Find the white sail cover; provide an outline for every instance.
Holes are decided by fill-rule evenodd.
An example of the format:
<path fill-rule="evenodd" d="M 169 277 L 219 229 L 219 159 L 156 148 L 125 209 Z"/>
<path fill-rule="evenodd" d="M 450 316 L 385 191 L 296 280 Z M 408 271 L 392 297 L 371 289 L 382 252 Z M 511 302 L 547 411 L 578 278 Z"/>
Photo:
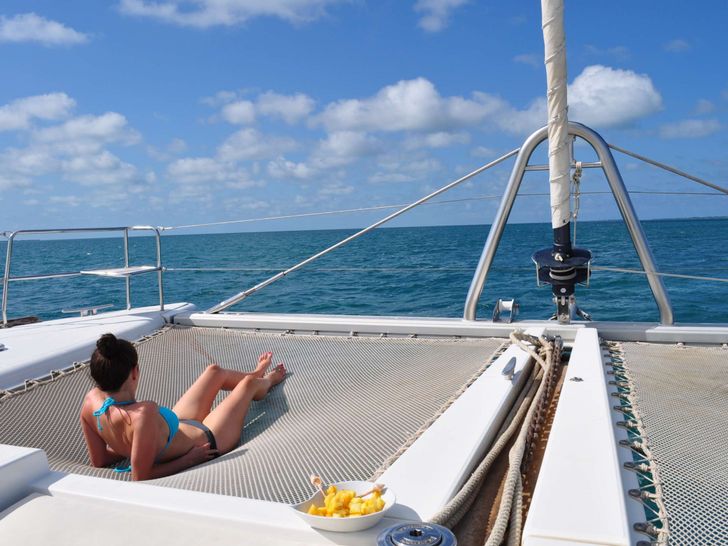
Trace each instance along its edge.
<path fill-rule="evenodd" d="M 542 14 L 542 25 L 545 48 L 545 63 L 547 78 L 547 96 L 550 194 L 552 227 L 557 228 L 562 227 L 570 221 L 569 183 L 570 173 L 570 155 L 568 141 L 567 94 L 567 84 L 565 38 L 563 15 L 563 0 L 541 0 Z"/>

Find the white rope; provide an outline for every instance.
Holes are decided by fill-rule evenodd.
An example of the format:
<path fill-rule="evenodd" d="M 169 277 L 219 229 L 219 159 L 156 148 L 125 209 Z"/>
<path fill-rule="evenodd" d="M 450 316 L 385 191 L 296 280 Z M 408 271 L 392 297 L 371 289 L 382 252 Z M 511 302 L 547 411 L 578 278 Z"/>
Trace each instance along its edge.
<path fill-rule="evenodd" d="M 517 476 L 515 496 L 515 501 L 513 504 L 510 517 L 509 527 L 509 531 L 507 539 L 507 546 L 521 546 L 521 541 L 523 525 L 522 517 L 523 513 L 523 481 L 520 472 Z"/>
<path fill-rule="evenodd" d="M 509 453 L 509 465 L 495 522 L 492 530 L 486 541 L 484 546 L 498 546 L 502 543 L 511 520 L 517 520 L 516 516 L 512 516 L 513 510 L 519 510 L 518 503 L 515 498 L 519 491 L 519 482 L 521 478 L 521 468 L 527 445 L 527 439 L 530 424 L 539 407 L 547 386 L 549 374 L 553 365 L 551 344 L 547 342 L 543 346 L 541 340 L 536 340 L 541 348 L 538 355 L 537 361 L 542 365 L 544 373 L 537 391 L 530 405 L 522 427 L 512 448 Z M 533 338 L 525 335 L 520 332 L 515 332 L 510 336 L 521 348 L 525 349 L 531 354 L 536 352 L 525 343 L 526 341 L 531 342 Z"/>

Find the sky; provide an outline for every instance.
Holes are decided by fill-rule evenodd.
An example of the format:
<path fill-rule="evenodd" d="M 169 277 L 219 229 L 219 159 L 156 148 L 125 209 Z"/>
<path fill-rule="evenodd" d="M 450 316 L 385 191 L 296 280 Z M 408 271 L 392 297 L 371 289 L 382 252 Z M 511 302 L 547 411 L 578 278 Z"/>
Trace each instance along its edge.
<path fill-rule="evenodd" d="M 147 224 L 169 226 L 286 216 L 409 203 L 519 146 L 532 131 L 545 124 L 545 75 L 539 2 L 468 0 L 4 0 L 0 12 L 0 230 Z M 728 185 L 728 4 L 723 0 L 687 4 L 677 0 L 609 3 L 566 1 L 569 116 L 598 130 L 607 141 L 667 163 L 718 184 Z M 492 220 L 513 161 L 480 175 L 441 197 L 456 202 L 419 208 L 397 220 L 395 225 L 487 224 Z M 631 194 L 641 219 L 728 215 L 726 196 Z M 394 209 L 235 224 L 181 231 L 351 228 L 367 225 Z M 615 153 L 626 184 L 630 191 L 693 192 L 710 190 Z M 528 173 L 510 220 L 516 222 L 549 221 L 548 196 L 548 181 L 545 173 Z M 619 217 L 602 175 L 591 169 L 582 177 L 579 222 Z M 575 146 L 576 159 L 594 160 L 593 153 L 584 144 Z M 542 149 L 533 161 L 546 160 Z"/>

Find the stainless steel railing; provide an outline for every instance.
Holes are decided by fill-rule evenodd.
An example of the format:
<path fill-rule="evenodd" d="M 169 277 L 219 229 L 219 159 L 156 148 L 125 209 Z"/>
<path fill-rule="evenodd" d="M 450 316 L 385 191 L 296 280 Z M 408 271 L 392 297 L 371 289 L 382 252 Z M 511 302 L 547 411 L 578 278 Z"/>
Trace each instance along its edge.
<path fill-rule="evenodd" d="M 2 309 L 2 325 L 7 327 L 7 308 L 9 297 L 9 282 L 45 279 L 77 277 L 84 275 L 93 275 L 112 276 L 125 279 L 126 308 L 131 310 L 131 289 L 130 276 L 137 274 L 157 271 L 160 310 L 164 310 L 163 268 L 161 250 L 161 232 L 159 228 L 152 226 L 125 226 L 123 227 L 77 228 L 43 229 L 20 230 L 3 233 L 7 239 L 6 259 L 3 280 Z M 93 232 L 99 233 L 106 232 L 119 232 L 123 234 L 124 249 L 123 253 L 124 261 L 124 268 L 118 269 L 95 270 L 53 273 L 36 275 L 10 276 L 14 242 L 18 235 L 40 235 L 74 233 L 91 233 Z M 129 231 L 151 231 L 155 234 L 156 252 L 156 266 L 129 267 Z"/>
<path fill-rule="evenodd" d="M 607 144 L 597 132 L 579 123 L 569 122 L 569 135 L 579 137 L 587 142 L 598 155 L 599 162 L 587 164 L 591 168 L 602 168 L 608 182 L 648 280 L 649 285 L 659 310 L 661 323 L 665 325 L 673 324 L 673 311 L 670 300 L 662 280 L 658 273 L 652 253 L 625 186 L 622 178 Z M 529 170 L 541 170 L 545 166 L 532 166 L 528 163 L 536 147 L 547 139 L 547 130 L 545 126 L 528 137 L 519 151 L 507 186 L 489 233 L 466 299 L 464 313 L 464 320 L 475 320 L 477 306 L 502 235 L 525 172 Z"/>

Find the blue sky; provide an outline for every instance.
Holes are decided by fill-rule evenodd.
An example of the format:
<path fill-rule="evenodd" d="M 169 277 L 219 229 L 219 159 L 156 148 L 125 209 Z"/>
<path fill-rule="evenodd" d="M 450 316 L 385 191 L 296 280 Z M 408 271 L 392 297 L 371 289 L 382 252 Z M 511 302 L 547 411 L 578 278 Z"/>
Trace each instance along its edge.
<path fill-rule="evenodd" d="M 60 1 L 5 0 L 0 11 L 0 203 L 0 229 L 146 224 L 177 225 L 407 203 L 518 146 L 527 134 L 544 123 L 545 77 L 539 3 L 453 0 L 86 0 Z M 570 118 L 591 125 L 611 141 L 723 185 L 728 181 L 728 3 L 715 0 L 686 9 L 684 2 L 566 2 Z M 640 217 L 728 216 L 728 198 L 633 194 Z M 490 198 L 422 208 L 403 218 L 398 225 L 490 223 L 498 202 Z M 227 230 L 304 229 L 363 226 L 386 213 L 379 211 L 223 227 Z M 616 155 L 630 190 L 701 191 L 705 189 Z M 444 199 L 501 195 L 511 163 L 473 180 Z M 520 197 L 511 221 L 549 221 L 548 197 Z M 610 196 L 583 195 L 580 220 L 618 217 Z M 525 193 L 548 192 L 546 175 L 530 173 L 523 187 Z M 601 175 L 589 170 L 581 181 L 584 192 L 606 190 Z M 592 159 L 588 149 L 578 147 L 579 159 Z"/>

